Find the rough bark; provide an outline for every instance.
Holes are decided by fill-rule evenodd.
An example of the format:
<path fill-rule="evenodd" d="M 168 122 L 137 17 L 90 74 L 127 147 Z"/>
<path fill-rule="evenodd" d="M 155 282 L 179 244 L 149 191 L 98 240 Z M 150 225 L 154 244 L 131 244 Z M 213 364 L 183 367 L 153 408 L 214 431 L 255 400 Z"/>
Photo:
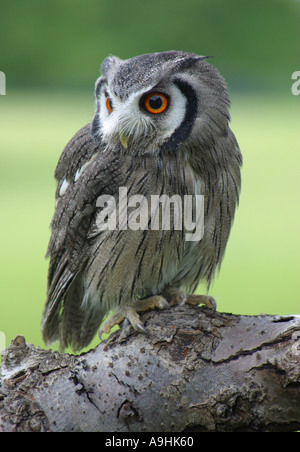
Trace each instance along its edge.
<path fill-rule="evenodd" d="M 148 335 L 133 332 L 125 338 L 116 331 L 107 341 L 85 354 L 74 356 L 40 349 L 26 343 L 22 336 L 16 337 L 3 355 L 0 383 L 0 431 L 32 431 L 173 432 L 224 431 L 292 431 L 300 429 L 300 316 L 239 316 L 221 313 L 213 314 L 209 309 L 185 306 L 162 311 L 147 312 L 143 316 Z"/>

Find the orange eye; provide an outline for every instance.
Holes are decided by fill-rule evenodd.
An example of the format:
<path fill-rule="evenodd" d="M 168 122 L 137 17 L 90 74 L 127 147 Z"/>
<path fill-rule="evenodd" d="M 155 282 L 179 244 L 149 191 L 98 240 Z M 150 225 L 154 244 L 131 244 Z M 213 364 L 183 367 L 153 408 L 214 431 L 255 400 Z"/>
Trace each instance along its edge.
<path fill-rule="evenodd" d="M 166 109 L 168 105 L 168 100 L 167 98 L 164 94 L 160 93 L 155 93 L 155 92 L 147 95 L 145 99 L 144 105 L 147 111 L 154 114 L 157 114 L 161 113 L 166 110 Z"/>
<path fill-rule="evenodd" d="M 106 99 L 106 102 L 105 102 L 107 110 L 111 113 L 112 113 L 113 109 L 112 110 L 111 102 L 108 96 Z"/>

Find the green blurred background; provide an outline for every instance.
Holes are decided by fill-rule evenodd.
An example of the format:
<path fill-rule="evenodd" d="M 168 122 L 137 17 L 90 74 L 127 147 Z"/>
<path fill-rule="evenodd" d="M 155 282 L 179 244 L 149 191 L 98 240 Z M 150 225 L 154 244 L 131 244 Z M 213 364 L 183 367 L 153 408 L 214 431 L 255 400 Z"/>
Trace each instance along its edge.
<path fill-rule="evenodd" d="M 125 58 L 144 53 L 174 49 L 214 56 L 211 61 L 227 80 L 232 101 L 232 128 L 238 139 L 244 158 L 242 192 L 240 204 L 221 271 L 209 292 L 218 300 L 218 310 L 244 314 L 300 314 L 299 291 L 299 225 L 299 161 L 300 96 L 291 95 L 292 73 L 300 70 L 300 2 L 296 0 L 84 0 L 0 0 L 0 70 L 6 74 L 6 96 L 0 96 L 0 198 L 1 202 L 0 267 L 0 330 L 6 334 L 6 346 L 15 335 L 23 334 L 28 342 L 43 346 L 40 331 L 40 322 L 46 291 L 47 262 L 44 258 L 50 233 L 49 226 L 54 209 L 54 169 L 63 147 L 78 129 L 91 120 L 94 110 L 94 83 L 99 74 L 100 63 L 109 53 Z"/>

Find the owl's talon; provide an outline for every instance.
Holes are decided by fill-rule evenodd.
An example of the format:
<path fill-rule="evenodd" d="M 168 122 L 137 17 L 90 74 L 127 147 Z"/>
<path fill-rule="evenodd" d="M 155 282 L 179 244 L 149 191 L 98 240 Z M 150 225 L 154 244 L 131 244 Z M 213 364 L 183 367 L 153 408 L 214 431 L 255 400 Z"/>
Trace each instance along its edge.
<path fill-rule="evenodd" d="M 103 322 L 105 323 L 100 327 L 98 335 L 100 340 L 102 341 L 103 339 L 103 334 L 109 335 L 107 334 L 109 334 L 111 329 L 107 324 L 107 322 Z"/>
<path fill-rule="evenodd" d="M 147 334 L 147 330 L 145 328 L 142 323 L 138 323 L 140 324 L 136 324 L 134 327 L 135 330 L 141 333 Z"/>
<path fill-rule="evenodd" d="M 216 300 L 212 297 L 208 297 L 211 299 L 209 299 L 209 303 L 206 305 L 210 308 L 211 308 L 214 313 L 216 312 L 217 306 Z"/>
<path fill-rule="evenodd" d="M 170 305 L 165 298 L 161 297 L 160 296 L 156 306 L 157 308 L 162 310 L 163 309 L 171 308 L 170 307 Z"/>
<path fill-rule="evenodd" d="M 131 307 L 129 307 L 126 309 L 126 313 L 125 315 L 126 319 L 130 322 L 131 325 L 136 331 L 144 333 L 145 331 L 145 329 L 141 320 L 135 309 Z"/>
<path fill-rule="evenodd" d="M 98 335 L 101 341 L 103 333 L 108 335 L 113 327 L 120 324 L 125 318 L 125 314 L 124 314 L 123 310 L 119 309 L 120 310 L 117 310 L 115 314 L 114 314 L 106 321 L 101 325 Z"/>

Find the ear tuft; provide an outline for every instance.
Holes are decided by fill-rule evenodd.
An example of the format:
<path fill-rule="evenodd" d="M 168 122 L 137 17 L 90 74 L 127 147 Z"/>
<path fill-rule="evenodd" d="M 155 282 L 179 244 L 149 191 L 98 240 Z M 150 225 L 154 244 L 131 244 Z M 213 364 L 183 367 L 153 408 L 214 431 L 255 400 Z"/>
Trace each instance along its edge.
<path fill-rule="evenodd" d="M 186 57 L 179 60 L 178 60 L 177 64 L 177 68 L 180 70 L 183 70 L 188 69 L 198 62 L 199 61 L 204 60 L 208 58 L 212 58 L 209 56 L 204 56 L 190 55 Z"/>

